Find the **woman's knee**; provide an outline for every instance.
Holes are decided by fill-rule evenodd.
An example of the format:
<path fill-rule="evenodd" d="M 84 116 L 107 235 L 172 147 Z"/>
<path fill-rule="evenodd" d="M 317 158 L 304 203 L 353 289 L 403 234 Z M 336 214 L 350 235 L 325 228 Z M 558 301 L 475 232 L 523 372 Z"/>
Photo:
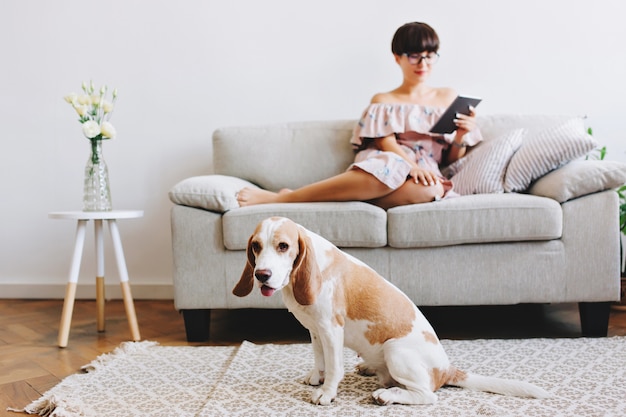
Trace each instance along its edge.
<path fill-rule="evenodd" d="M 431 186 L 425 186 L 421 184 L 417 184 L 408 182 L 401 188 L 406 188 L 405 192 L 405 196 L 407 200 L 407 204 L 415 204 L 435 201 L 443 196 L 444 192 L 443 185 L 439 183 Z"/>
<path fill-rule="evenodd" d="M 385 209 L 403 205 L 416 204 L 435 201 L 437 199 L 442 197 L 444 193 L 444 189 L 442 184 L 438 184 L 431 186 L 425 186 L 421 184 L 417 184 L 413 182 L 407 181 L 405 184 L 393 192 L 386 196 L 371 202 Z"/>

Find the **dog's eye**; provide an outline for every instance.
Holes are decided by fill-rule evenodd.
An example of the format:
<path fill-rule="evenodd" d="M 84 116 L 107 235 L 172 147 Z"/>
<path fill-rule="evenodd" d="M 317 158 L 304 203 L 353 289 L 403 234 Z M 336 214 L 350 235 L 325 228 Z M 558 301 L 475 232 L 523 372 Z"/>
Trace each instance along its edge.
<path fill-rule="evenodd" d="M 260 251 L 261 247 L 260 243 L 256 242 L 252 242 L 251 246 L 253 251 L 258 253 Z"/>
<path fill-rule="evenodd" d="M 278 249 L 280 252 L 284 252 L 288 250 L 289 249 L 289 245 L 286 243 L 282 242 L 278 244 Z"/>

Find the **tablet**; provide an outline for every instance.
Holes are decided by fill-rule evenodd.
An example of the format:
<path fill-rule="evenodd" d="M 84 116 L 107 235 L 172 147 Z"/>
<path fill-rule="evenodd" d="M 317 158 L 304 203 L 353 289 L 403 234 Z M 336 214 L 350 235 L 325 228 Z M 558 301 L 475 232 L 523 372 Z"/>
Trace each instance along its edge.
<path fill-rule="evenodd" d="M 431 129 L 430 133 L 445 134 L 454 132 L 457 128 L 454 122 L 457 113 L 461 113 L 467 115 L 470 113 L 469 106 L 475 107 L 483 100 L 480 98 L 464 96 L 457 96 L 453 103 L 449 106 Z"/>

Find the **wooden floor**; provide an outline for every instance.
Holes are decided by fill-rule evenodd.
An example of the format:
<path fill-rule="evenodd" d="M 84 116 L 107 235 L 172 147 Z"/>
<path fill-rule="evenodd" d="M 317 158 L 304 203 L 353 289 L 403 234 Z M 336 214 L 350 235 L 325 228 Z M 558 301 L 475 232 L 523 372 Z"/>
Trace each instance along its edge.
<path fill-rule="evenodd" d="M 107 329 L 102 334 L 96 331 L 96 301 L 76 301 L 68 348 L 57 348 L 57 335 L 63 300 L 0 300 L 0 416 L 17 416 L 5 410 L 7 406 L 22 407 L 38 397 L 68 375 L 79 372 L 81 366 L 90 362 L 100 354 L 109 352 L 130 336 L 122 301 L 109 301 L 106 307 Z M 453 307 L 421 308 L 442 339 L 556 337 L 579 337 L 580 331 L 577 305 L 527 305 L 500 307 Z M 211 324 L 211 341 L 205 345 L 238 345 L 243 339 L 258 343 L 280 343 L 309 342 L 308 334 L 288 312 L 281 310 L 214 311 Z M 161 345 L 187 345 L 182 317 L 174 310 L 173 301 L 136 301 L 135 305 L 142 339 L 158 341 Z M 626 311 L 612 310 L 608 336 L 626 336 Z"/>

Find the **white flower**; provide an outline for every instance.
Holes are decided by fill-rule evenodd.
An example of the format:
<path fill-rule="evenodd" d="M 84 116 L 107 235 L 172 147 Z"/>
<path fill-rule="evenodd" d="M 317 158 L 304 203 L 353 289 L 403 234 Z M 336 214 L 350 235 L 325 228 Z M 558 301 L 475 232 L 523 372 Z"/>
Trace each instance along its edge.
<path fill-rule="evenodd" d="M 74 93 L 70 93 L 64 97 L 64 100 L 68 103 L 72 104 L 73 102 L 77 100 L 78 95 Z"/>
<path fill-rule="evenodd" d="M 83 132 L 85 136 L 89 139 L 92 139 L 101 134 L 101 129 L 97 122 L 93 121 L 94 120 L 90 120 L 83 123 Z"/>
<path fill-rule="evenodd" d="M 109 113 L 113 111 L 113 105 L 111 102 L 104 100 L 103 99 L 102 108 L 105 114 Z"/>
<path fill-rule="evenodd" d="M 76 104 L 73 105 L 73 106 L 79 116 L 84 116 L 87 112 L 87 107 Z"/>
<path fill-rule="evenodd" d="M 101 132 L 103 136 L 103 137 L 107 138 L 114 139 L 116 135 L 116 131 L 113 125 L 109 122 L 103 122 L 101 128 Z"/>
<path fill-rule="evenodd" d="M 114 139 L 116 135 L 116 130 L 112 124 L 108 122 L 115 107 L 117 96 L 117 89 L 112 90 L 112 100 L 107 100 L 108 87 L 105 85 L 97 90 L 92 80 L 90 83 L 84 82 L 81 85 L 83 92 L 78 94 L 74 93 L 70 93 L 63 97 L 64 101 L 71 105 L 79 116 L 79 121 L 82 125 L 84 135 L 91 140 Z"/>
<path fill-rule="evenodd" d="M 91 99 L 92 98 L 88 95 L 82 95 L 77 98 L 78 103 L 82 105 L 90 105 L 92 104 Z"/>

